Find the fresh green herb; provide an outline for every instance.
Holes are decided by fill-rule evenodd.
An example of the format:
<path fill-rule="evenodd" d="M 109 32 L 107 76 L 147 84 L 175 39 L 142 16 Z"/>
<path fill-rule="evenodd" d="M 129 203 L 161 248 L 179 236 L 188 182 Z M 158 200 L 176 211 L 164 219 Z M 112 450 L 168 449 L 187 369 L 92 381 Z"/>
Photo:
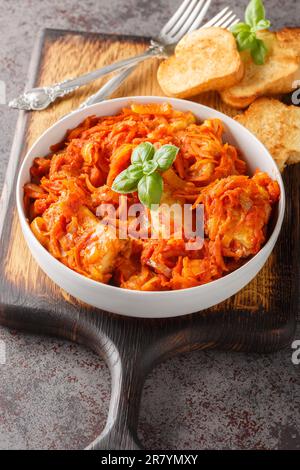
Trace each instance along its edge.
<path fill-rule="evenodd" d="M 255 27 L 258 22 L 265 19 L 265 9 L 263 4 L 261 0 L 251 0 L 246 9 L 245 14 L 245 22 L 252 27 Z"/>
<path fill-rule="evenodd" d="M 256 36 L 257 31 L 268 29 L 271 25 L 270 21 L 265 18 L 265 9 L 262 0 L 251 0 L 246 9 L 245 14 L 245 22 L 234 25 L 231 30 L 236 39 L 239 51 L 249 50 L 253 60 L 257 65 L 263 65 L 268 51 L 264 42 Z"/>
<path fill-rule="evenodd" d="M 264 42 L 262 40 L 258 39 L 255 47 L 252 51 L 252 54 L 251 52 L 254 62 L 258 65 L 262 65 L 264 64 L 266 55 L 268 51 L 266 46 Z"/>
<path fill-rule="evenodd" d="M 146 161 L 143 165 L 143 173 L 146 175 L 150 175 L 156 171 L 158 167 L 158 163 L 153 160 L 149 160 L 151 161 Z"/>
<path fill-rule="evenodd" d="M 152 160 L 155 152 L 155 148 L 152 144 L 148 142 L 144 142 L 136 147 L 132 153 L 131 159 L 131 163 L 133 164 L 140 163 L 144 163 L 145 161 Z"/>
<path fill-rule="evenodd" d="M 173 145 L 164 145 L 155 151 L 155 147 L 150 142 L 144 142 L 135 148 L 131 156 L 131 165 L 117 176 L 113 182 L 112 189 L 117 192 L 123 194 L 131 193 L 137 191 L 140 200 L 145 206 L 149 207 L 160 202 L 163 190 L 163 180 L 160 172 L 165 171 L 171 167 L 180 149 Z"/>
<path fill-rule="evenodd" d="M 125 194 L 133 192 L 137 190 L 138 181 L 143 175 L 143 171 L 139 168 L 135 168 L 135 165 L 130 165 L 127 169 L 120 173 L 115 179 L 112 186 L 112 189 L 120 193 Z"/>
<path fill-rule="evenodd" d="M 174 161 L 180 149 L 175 146 L 171 145 L 164 145 L 158 150 L 156 152 L 154 156 L 154 161 L 158 163 L 158 168 L 163 171 L 165 171 L 169 168 L 170 168 Z"/>
<path fill-rule="evenodd" d="M 138 193 L 140 201 L 146 206 L 150 208 L 154 204 L 159 204 L 160 202 L 163 190 L 163 181 L 162 177 L 157 171 L 149 175 L 144 175 L 138 184 Z"/>

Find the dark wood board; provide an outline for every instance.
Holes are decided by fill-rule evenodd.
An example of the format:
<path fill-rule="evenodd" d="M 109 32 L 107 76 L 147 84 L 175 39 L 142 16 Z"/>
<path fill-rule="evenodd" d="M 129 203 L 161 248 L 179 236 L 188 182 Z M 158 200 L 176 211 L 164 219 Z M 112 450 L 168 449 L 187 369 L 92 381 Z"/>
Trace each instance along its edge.
<path fill-rule="evenodd" d="M 112 395 L 107 427 L 90 448 L 102 449 L 123 449 L 138 448 L 140 444 L 136 435 L 139 405 L 144 381 L 147 374 L 158 362 L 178 353 L 199 349 L 215 348 L 234 351 L 272 352 L 289 345 L 294 333 L 297 312 L 299 312 L 299 258 L 300 250 L 299 197 L 300 165 L 288 168 L 284 174 L 287 197 L 286 214 L 280 238 L 268 262 L 254 280 L 241 291 L 226 301 L 208 310 L 177 318 L 148 320 L 124 317 L 97 310 L 74 299 L 49 280 L 32 258 L 23 238 L 16 214 L 14 193 L 17 171 L 27 149 L 42 132 L 61 116 L 76 108 L 85 97 L 99 88 L 103 80 L 97 80 L 44 111 L 37 113 L 20 113 L 0 207 L 0 255 L 1 259 L 0 294 L 0 323 L 6 326 L 42 334 L 54 335 L 87 345 L 106 359 L 112 374 Z M 139 53 L 147 47 L 148 38 L 103 35 L 54 30 L 45 30 L 39 40 L 31 63 L 28 87 L 52 83 L 93 69 L 117 59 Z M 140 66 L 114 96 L 126 96 L 143 94 L 162 95 L 156 80 L 157 59 L 152 59 Z M 195 100 L 211 106 L 233 116 L 235 111 L 222 104 L 216 94 L 205 94 Z"/>

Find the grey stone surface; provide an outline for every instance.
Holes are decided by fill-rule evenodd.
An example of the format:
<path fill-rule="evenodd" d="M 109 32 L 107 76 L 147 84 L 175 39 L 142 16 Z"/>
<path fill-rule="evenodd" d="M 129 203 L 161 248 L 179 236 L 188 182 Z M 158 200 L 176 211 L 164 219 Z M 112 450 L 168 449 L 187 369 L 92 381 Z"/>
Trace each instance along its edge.
<path fill-rule="evenodd" d="M 293 350 L 289 348 L 284 351 L 269 355 L 263 355 L 198 351 L 171 359 L 157 367 L 148 377 L 144 388 L 139 427 L 139 437 L 147 449 L 296 449 L 300 449 L 300 365 L 293 365 L 291 359 Z M 87 350 L 72 343 L 20 333 L 0 328 L 0 339 L 6 343 L 7 363 L 0 366 L 0 449 L 82 449 L 98 435 L 104 425 L 109 403 L 110 389 L 109 373 L 103 361 Z M 300 340 L 300 328 L 295 336 Z"/>
<path fill-rule="evenodd" d="M 291 363 L 291 348 L 273 355 L 263 356 L 212 352 L 197 352 L 172 359 L 156 368 L 149 377 L 145 385 L 140 419 L 139 434 L 145 446 L 152 449 L 257 448 L 300 448 L 300 367 Z M 104 425 L 109 399 L 109 373 L 103 361 L 82 347 L 53 339 L 28 335 L 0 328 L 0 340 L 6 341 L 7 363 L 0 366 L 0 449 L 63 449 L 82 448 L 95 438 Z M 0 0 L 0 79 L 7 84 L 7 101 L 23 90 L 31 52 L 38 31 L 45 27 L 150 35 L 159 31 L 160 27 L 178 5 L 181 0 L 99 0 L 87 1 L 65 0 Z M 300 0 L 265 0 L 268 14 L 275 27 L 300 25 Z M 18 113 L 0 104 L 0 189 L 2 185 Z M 215 13 L 228 4 L 241 16 L 248 0 L 214 1 L 209 13 Z M 300 328 L 295 336 L 300 340 Z"/>

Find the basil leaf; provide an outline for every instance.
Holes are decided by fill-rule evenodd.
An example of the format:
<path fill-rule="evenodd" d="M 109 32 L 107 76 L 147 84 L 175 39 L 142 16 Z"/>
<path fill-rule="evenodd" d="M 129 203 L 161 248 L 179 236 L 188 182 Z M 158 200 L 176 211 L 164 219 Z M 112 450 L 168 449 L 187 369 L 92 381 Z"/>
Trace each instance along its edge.
<path fill-rule="evenodd" d="M 131 156 L 131 162 L 132 164 L 137 163 L 143 163 L 143 162 L 151 160 L 153 157 L 155 152 L 155 148 L 154 147 L 151 143 L 147 142 L 143 142 L 134 149 Z"/>
<path fill-rule="evenodd" d="M 142 170 L 145 175 L 149 175 L 153 173 L 158 167 L 158 163 L 153 160 L 148 161 L 144 162 L 142 169 Z"/>
<path fill-rule="evenodd" d="M 258 39 L 256 39 L 256 43 L 255 47 L 251 50 L 251 55 L 255 64 L 259 65 L 263 65 L 265 62 L 265 58 L 268 51 L 268 50 L 265 44 L 262 40 Z"/>
<path fill-rule="evenodd" d="M 245 23 L 238 23 L 230 28 L 230 30 L 234 36 L 238 35 L 239 33 L 246 32 L 250 32 L 251 29 L 249 25 Z"/>
<path fill-rule="evenodd" d="M 141 176 L 138 177 L 138 176 L 133 169 L 128 168 L 120 173 L 115 179 L 112 185 L 112 190 L 119 193 L 124 194 L 131 193 L 137 190 L 138 181 Z M 139 175 L 142 175 L 142 172 L 140 172 Z"/>
<path fill-rule="evenodd" d="M 262 20 L 261 20 L 256 24 L 254 28 L 251 28 L 255 31 L 263 30 L 268 29 L 270 28 L 271 24 L 269 20 L 264 19 Z"/>
<path fill-rule="evenodd" d="M 152 173 L 153 174 L 143 176 L 141 180 L 139 181 L 138 186 L 138 193 L 139 199 L 145 206 L 150 208 L 152 204 L 159 204 L 160 202 L 163 190 L 163 182 L 162 178 L 160 174 L 156 172 Z"/>
<path fill-rule="evenodd" d="M 255 44 L 256 38 L 255 34 L 247 32 L 239 32 L 236 38 L 239 51 L 242 51 L 248 49 L 252 49 L 252 48 Z"/>
<path fill-rule="evenodd" d="M 231 33 L 235 36 L 237 45 L 239 51 L 250 50 L 253 61 L 258 65 L 262 65 L 264 63 L 267 52 L 267 48 L 263 41 L 257 38 L 256 32 L 260 30 L 268 29 L 271 25 L 270 21 L 265 18 L 265 9 L 262 0 L 250 0 L 245 12 L 245 23 L 238 23 L 231 28 Z"/>
<path fill-rule="evenodd" d="M 174 161 L 179 151 L 179 148 L 173 145 L 166 144 L 161 147 L 155 152 L 154 159 L 158 164 L 158 168 L 163 171 L 165 171 L 169 168 L 170 168 Z"/>
<path fill-rule="evenodd" d="M 260 21 L 264 19 L 265 19 L 265 9 L 262 0 L 250 0 L 250 2 L 247 7 L 245 13 L 245 22 L 252 27 L 256 27 L 254 26 Z"/>
<path fill-rule="evenodd" d="M 133 164 L 128 167 L 126 171 L 127 171 L 127 175 L 129 179 L 135 180 L 139 180 L 143 175 L 143 165 L 141 164 Z"/>

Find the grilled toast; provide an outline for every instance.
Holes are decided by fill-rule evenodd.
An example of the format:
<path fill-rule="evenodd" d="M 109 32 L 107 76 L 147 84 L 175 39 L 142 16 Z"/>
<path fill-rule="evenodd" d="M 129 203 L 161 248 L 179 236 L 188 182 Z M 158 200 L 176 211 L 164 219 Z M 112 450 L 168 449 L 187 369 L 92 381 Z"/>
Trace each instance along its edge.
<path fill-rule="evenodd" d="M 299 57 L 300 55 L 300 28 L 285 28 L 275 33 L 277 38 L 280 43 L 281 47 L 292 48 Z"/>
<path fill-rule="evenodd" d="M 175 55 L 162 62 L 159 67 L 157 76 L 160 86 L 165 94 L 181 98 L 187 98 L 209 90 L 221 90 L 227 87 L 231 87 L 241 80 L 244 72 L 244 67 L 233 36 L 230 32 L 222 28 L 214 27 L 197 30 L 185 36 L 177 45 L 175 49 Z"/>
<path fill-rule="evenodd" d="M 221 92 L 221 98 L 227 104 L 236 108 L 243 109 L 252 103 L 257 97 L 288 93 L 293 90 L 293 83 L 300 78 L 300 29 L 286 29 L 276 33 L 268 31 L 257 31 L 258 37 L 264 41 L 269 51 L 264 65 L 256 65 L 253 61 L 248 51 L 241 52 L 241 56 L 244 63 L 245 72 L 241 81 L 237 84 Z"/>
<path fill-rule="evenodd" d="M 288 106 L 275 99 L 265 98 L 259 98 L 243 113 L 235 117 L 236 120 L 250 130 L 267 148 L 279 167 L 280 171 L 283 171 L 284 167 L 288 164 L 296 163 L 300 162 L 300 108 L 292 105 Z"/>

